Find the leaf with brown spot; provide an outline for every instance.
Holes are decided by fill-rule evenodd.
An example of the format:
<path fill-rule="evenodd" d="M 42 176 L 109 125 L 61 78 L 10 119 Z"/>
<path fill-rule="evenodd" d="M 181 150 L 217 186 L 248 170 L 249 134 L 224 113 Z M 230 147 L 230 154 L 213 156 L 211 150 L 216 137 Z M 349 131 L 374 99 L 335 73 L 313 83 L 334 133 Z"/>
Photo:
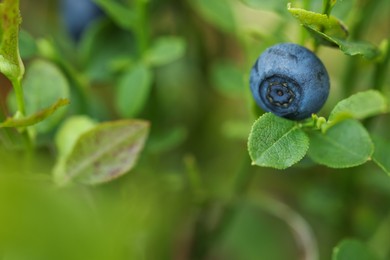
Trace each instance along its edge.
<path fill-rule="evenodd" d="M 62 185 L 67 184 L 72 181 L 75 181 L 91 185 L 104 183 L 123 175 L 132 169 L 135 165 L 139 155 L 142 150 L 149 131 L 149 122 L 141 120 L 120 120 L 122 121 L 109 122 L 100 124 L 80 136 L 71 153 L 64 160 L 62 166 L 56 174 L 58 183 Z"/>

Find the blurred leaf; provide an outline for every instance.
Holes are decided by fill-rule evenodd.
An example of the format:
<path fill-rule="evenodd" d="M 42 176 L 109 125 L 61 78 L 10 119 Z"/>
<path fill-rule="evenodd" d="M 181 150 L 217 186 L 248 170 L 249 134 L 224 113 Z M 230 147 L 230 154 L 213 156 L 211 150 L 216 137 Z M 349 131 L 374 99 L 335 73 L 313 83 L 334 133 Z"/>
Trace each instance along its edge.
<path fill-rule="evenodd" d="M 371 44 L 366 42 L 354 41 L 353 42 L 330 36 L 320 31 L 309 26 L 304 27 L 322 44 L 332 46 L 338 46 L 343 53 L 350 56 L 358 55 L 362 55 L 365 59 L 373 59 L 377 57 L 381 54 L 378 48 Z"/>
<path fill-rule="evenodd" d="M 220 93 L 231 97 L 235 97 L 240 94 L 243 94 L 246 88 L 244 80 L 244 75 L 233 63 L 229 62 L 218 62 L 212 65 L 211 73 L 213 84 Z"/>
<path fill-rule="evenodd" d="M 57 101 L 60 100 L 69 98 L 69 85 L 66 78 L 60 70 L 52 63 L 42 60 L 35 60 L 29 64 L 26 75 L 23 82 L 24 86 L 24 96 L 26 107 L 26 111 L 27 115 L 31 115 L 37 113 L 34 117 L 37 119 L 43 120 L 45 116 L 51 115 L 50 117 L 34 126 L 38 132 L 46 132 L 50 130 L 59 123 L 59 122 L 65 114 L 66 110 L 62 109 L 58 110 L 56 109 L 65 104 L 65 101 Z M 9 95 L 8 99 L 8 103 L 12 111 L 15 110 L 15 104 L 12 103 L 14 99 L 13 95 Z M 54 103 L 59 102 L 58 105 Z"/>
<path fill-rule="evenodd" d="M 129 8 L 121 4 L 114 0 L 93 0 L 94 2 L 104 10 L 106 14 L 112 18 L 118 25 L 127 30 L 132 29 L 133 26 L 136 26 L 137 17 L 135 12 Z"/>
<path fill-rule="evenodd" d="M 59 99 L 59 100 L 49 107 L 43 109 L 35 113 L 25 117 L 17 118 L 9 118 L 5 121 L 1 123 L 0 124 L 0 128 L 7 127 L 25 127 L 34 125 L 42 121 L 52 115 L 57 109 L 70 103 L 68 99 Z"/>
<path fill-rule="evenodd" d="M 155 66 L 161 66 L 176 60 L 183 56 L 185 52 L 186 46 L 186 42 L 180 37 L 176 37 L 170 36 L 172 37 L 161 37 L 156 40 L 151 47 L 146 53 L 144 58 L 146 63 Z"/>
<path fill-rule="evenodd" d="M 135 41 L 132 34 L 117 27 L 108 20 L 103 20 L 92 24 L 82 37 L 80 44 L 79 53 L 89 79 L 93 81 L 112 81 L 117 77 L 116 73 L 117 69 L 116 60 L 125 58 L 133 59 L 135 51 Z"/>
<path fill-rule="evenodd" d="M 56 163 L 53 170 L 54 178 L 55 182 L 60 183 L 64 169 L 67 158 L 72 151 L 76 143 L 80 136 L 90 130 L 98 124 L 95 121 L 89 117 L 81 115 L 73 116 L 67 119 L 60 127 L 56 134 L 55 138 L 55 142 L 58 153 Z"/>
<path fill-rule="evenodd" d="M 38 50 L 37 45 L 34 38 L 26 31 L 24 30 L 20 30 L 19 35 L 19 46 L 21 58 L 26 59 L 32 58 L 32 57 L 38 53 Z"/>
<path fill-rule="evenodd" d="M 333 168 L 344 168 L 356 166 L 364 163 L 370 159 L 374 149 L 373 144 L 367 131 L 361 124 L 360 122 L 352 119 L 347 119 L 331 127 L 325 134 L 317 131 L 313 131 L 310 136 L 310 143 L 311 143 L 308 154 L 315 162 Z"/>
<path fill-rule="evenodd" d="M 375 135 L 371 137 L 374 143 L 375 149 L 373 156 L 373 161 L 385 172 L 390 175 L 390 155 L 389 157 L 390 151 L 390 143 L 388 139 L 385 139 Z"/>
<path fill-rule="evenodd" d="M 344 39 L 348 36 L 348 32 L 346 26 L 339 20 L 333 16 L 328 16 L 325 14 L 317 13 L 299 8 L 292 8 L 290 3 L 288 6 L 288 11 L 306 27 L 308 27 L 316 31 L 321 31 L 328 35 L 332 37 L 336 37 Z"/>
<path fill-rule="evenodd" d="M 20 81 L 23 75 L 24 71 L 24 67 L 19 55 L 18 42 L 19 31 L 19 27 L 21 22 L 21 18 L 19 8 L 19 0 L 5 0 L 0 3 L 0 70 L 12 83 L 16 80 Z"/>
<path fill-rule="evenodd" d="M 69 155 L 77 141 L 80 136 L 84 133 L 93 128 L 97 124 L 94 120 L 87 116 L 81 115 L 77 115 L 66 119 L 66 120 L 60 127 L 56 133 L 55 140 L 56 146 L 58 151 L 59 157 L 65 157 Z"/>
<path fill-rule="evenodd" d="M 299 128 L 296 122 L 278 117 L 271 113 L 266 113 L 255 122 L 250 133 L 248 143 L 248 148 L 252 163 L 260 166 L 271 167 L 279 169 L 284 169 L 289 167 L 301 160 L 305 155 L 309 146 L 309 139 L 305 133 Z"/>
<path fill-rule="evenodd" d="M 136 116 L 143 108 L 149 96 L 150 91 L 152 83 L 153 75 L 150 69 L 141 64 L 137 66 L 132 68 L 124 75 L 120 78 L 116 92 L 116 104 L 118 111 L 121 115 L 121 116 L 130 118 Z"/>
<path fill-rule="evenodd" d="M 357 260 L 376 260 L 378 259 L 370 250 L 367 246 L 359 241 L 350 239 L 346 239 L 348 240 L 344 240 L 337 246 L 333 249 L 332 260 L 348 260 L 352 259 Z"/>
<path fill-rule="evenodd" d="M 388 112 L 388 107 L 386 99 L 379 91 L 373 90 L 367 90 L 369 91 L 360 92 L 349 97 L 339 102 L 334 108 L 331 112 L 329 118 L 330 123 L 340 121 L 346 118 L 364 119 L 368 117 Z"/>
<path fill-rule="evenodd" d="M 100 124 L 90 130 L 79 137 L 73 149 L 64 162 L 63 167 L 59 168 L 56 174 L 57 180 L 62 185 L 69 183 L 71 181 L 77 181 L 91 185 L 107 182 L 124 174 L 133 168 L 144 145 L 149 129 L 149 122 L 138 120 L 121 120 L 123 121 L 109 122 Z"/>
<path fill-rule="evenodd" d="M 209 22 L 217 26 L 223 30 L 230 33 L 234 32 L 235 28 L 235 22 L 233 12 L 231 7 L 229 1 L 225 0 L 191 0 L 190 2 L 203 17 Z"/>
<path fill-rule="evenodd" d="M 58 62 L 62 57 L 61 56 L 59 52 L 59 50 L 57 50 L 55 42 L 50 38 L 40 38 L 36 40 L 37 49 L 40 56 L 41 57 L 49 60 Z"/>

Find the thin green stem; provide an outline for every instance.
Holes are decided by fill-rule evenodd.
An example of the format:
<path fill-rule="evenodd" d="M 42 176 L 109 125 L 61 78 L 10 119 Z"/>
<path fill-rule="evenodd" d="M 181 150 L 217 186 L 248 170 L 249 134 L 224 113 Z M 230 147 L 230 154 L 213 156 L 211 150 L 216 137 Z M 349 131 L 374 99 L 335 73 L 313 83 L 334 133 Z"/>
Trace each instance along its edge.
<path fill-rule="evenodd" d="M 388 42 L 386 48 L 384 51 L 385 55 L 381 61 L 376 64 L 376 66 L 373 77 L 373 80 L 372 80 L 374 84 L 372 88 L 381 91 L 383 91 L 385 87 L 385 82 L 388 75 L 387 71 L 390 64 L 390 39 L 389 37 Z M 380 119 L 377 117 L 370 117 L 372 118 L 368 118 L 364 121 L 364 125 L 369 129 L 373 129 L 372 128 L 375 124 L 375 122 Z"/>
<path fill-rule="evenodd" d="M 327 15 L 328 16 L 330 15 L 332 8 L 334 4 L 334 1 L 330 0 L 323 0 L 323 8 L 322 13 Z"/>
<path fill-rule="evenodd" d="M 350 31 L 350 36 L 351 40 L 355 40 L 360 38 L 366 27 L 369 23 L 368 22 L 373 16 L 373 15 L 378 3 L 382 1 L 365 1 L 362 6 L 358 6 L 355 11 L 354 15 L 357 21 L 353 27 Z M 343 92 L 343 96 L 348 96 L 353 92 L 354 88 L 356 88 L 359 77 L 357 75 L 359 74 L 358 57 L 350 57 L 347 62 L 343 80 L 342 81 Z"/>
<path fill-rule="evenodd" d="M 64 71 L 68 77 L 72 82 L 78 91 L 79 96 L 81 100 L 80 104 L 81 108 L 80 106 L 81 111 L 87 113 L 89 108 L 89 103 L 88 94 L 89 96 L 91 86 L 88 80 L 84 75 L 79 73 L 69 62 L 64 59 L 60 58 L 56 59 L 55 60 Z"/>
<path fill-rule="evenodd" d="M 331 10 L 333 6 L 333 1 L 331 0 L 323 0 L 323 8 L 322 13 L 328 16 L 330 15 Z M 316 40 L 314 40 L 313 48 L 313 52 L 316 53 L 318 52 L 319 46 L 319 42 Z M 320 32 L 324 32 L 324 28 L 320 28 Z"/>
<path fill-rule="evenodd" d="M 190 184 L 195 197 L 196 202 L 202 203 L 205 199 L 205 192 L 201 176 L 197 167 L 196 162 L 194 156 L 190 155 L 188 155 L 184 157 L 184 161 L 188 178 Z"/>
<path fill-rule="evenodd" d="M 23 90 L 21 82 L 21 79 L 16 79 L 11 81 L 15 92 L 18 109 L 22 116 L 25 116 L 26 112 L 25 107 Z"/>
<path fill-rule="evenodd" d="M 134 28 L 133 28 L 135 32 L 138 46 L 138 54 L 141 59 L 148 48 L 149 44 L 148 15 L 148 1 L 144 0 L 136 0 L 135 3 L 135 7 L 138 19 L 138 22 Z"/>
<path fill-rule="evenodd" d="M 299 38 L 300 45 L 304 45 L 308 35 L 307 30 L 303 27 L 305 26 L 301 26 L 300 35 L 300 40 Z M 310 9 L 311 1 L 312 0 L 303 0 L 303 9 L 308 10 Z"/>
<path fill-rule="evenodd" d="M 18 111 L 23 118 L 26 114 L 23 90 L 21 82 L 21 78 L 20 78 L 13 80 L 12 83 L 15 93 L 17 101 Z M 21 135 L 24 144 L 26 149 L 26 158 L 25 156 L 26 161 L 26 165 L 29 166 L 31 161 L 34 155 L 34 142 L 32 136 L 29 134 L 28 129 L 23 129 Z"/>
<path fill-rule="evenodd" d="M 387 72 L 389 71 L 388 69 L 390 62 L 390 38 L 389 36 L 387 43 L 385 51 L 384 49 L 385 55 L 381 61 L 376 65 L 376 67 L 373 80 L 374 84 L 373 88 L 379 90 L 383 90 L 385 81 L 388 74 Z"/>
<path fill-rule="evenodd" d="M 90 90 L 90 85 L 87 79 L 81 74 L 76 71 L 72 65 L 65 60 L 63 59 L 58 59 L 57 61 L 64 70 L 73 81 L 76 86 L 84 99 L 86 100 L 89 92 Z"/>
<path fill-rule="evenodd" d="M 35 156 L 34 143 L 33 137 L 32 136 L 30 131 L 29 133 L 29 129 L 25 129 L 21 135 L 26 149 L 24 155 L 24 172 L 27 173 L 31 172 L 31 170 L 33 162 Z"/>

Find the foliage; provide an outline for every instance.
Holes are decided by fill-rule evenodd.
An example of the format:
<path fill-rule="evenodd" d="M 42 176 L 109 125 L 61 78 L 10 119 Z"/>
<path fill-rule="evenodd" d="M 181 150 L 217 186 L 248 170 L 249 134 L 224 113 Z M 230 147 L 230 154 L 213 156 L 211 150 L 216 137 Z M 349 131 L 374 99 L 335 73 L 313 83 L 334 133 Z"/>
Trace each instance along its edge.
<path fill-rule="evenodd" d="M 89 24 L 76 42 L 66 30 L 60 2 L 4 0 L 0 4 L 0 174 L 0 259 L 323 259 L 388 259 L 390 255 L 390 206 L 389 114 L 390 60 L 388 1 L 298 0 L 294 1 L 238 0 L 92 0 L 105 14 Z M 331 86 L 329 99 L 321 111 L 302 121 L 288 120 L 258 109 L 250 93 L 249 72 L 259 54 L 270 46 L 282 42 L 293 42 L 304 46 L 316 53 L 328 70 Z"/>

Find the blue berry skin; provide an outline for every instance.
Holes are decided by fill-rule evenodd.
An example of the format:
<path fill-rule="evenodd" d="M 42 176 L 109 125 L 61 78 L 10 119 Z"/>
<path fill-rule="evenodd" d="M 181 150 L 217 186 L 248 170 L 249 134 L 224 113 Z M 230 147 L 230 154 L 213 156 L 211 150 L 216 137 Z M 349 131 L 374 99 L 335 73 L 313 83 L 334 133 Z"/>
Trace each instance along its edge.
<path fill-rule="evenodd" d="M 278 116 L 293 120 L 301 120 L 310 117 L 312 113 L 316 113 L 321 109 L 328 97 L 330 88 L 329 77 L 325 67 L 313 52 L 300 45 L 289 43 L 281 43 L 273 46 L 265 50 L 259 57 L 252 68 L 250 76 L 250 86 L 252 94 L 256 102 L 264 111 L 271 112 Z"/>
<path fill-rule="evenodd" d="M 79 41 L 83 33 L 90 23 L 99 18 L 103 15 L 102 10 L 91 0 L 61 0 L 60 5 L 60 9 L 61 17 L 69 34 L 76 42 Z"/>

